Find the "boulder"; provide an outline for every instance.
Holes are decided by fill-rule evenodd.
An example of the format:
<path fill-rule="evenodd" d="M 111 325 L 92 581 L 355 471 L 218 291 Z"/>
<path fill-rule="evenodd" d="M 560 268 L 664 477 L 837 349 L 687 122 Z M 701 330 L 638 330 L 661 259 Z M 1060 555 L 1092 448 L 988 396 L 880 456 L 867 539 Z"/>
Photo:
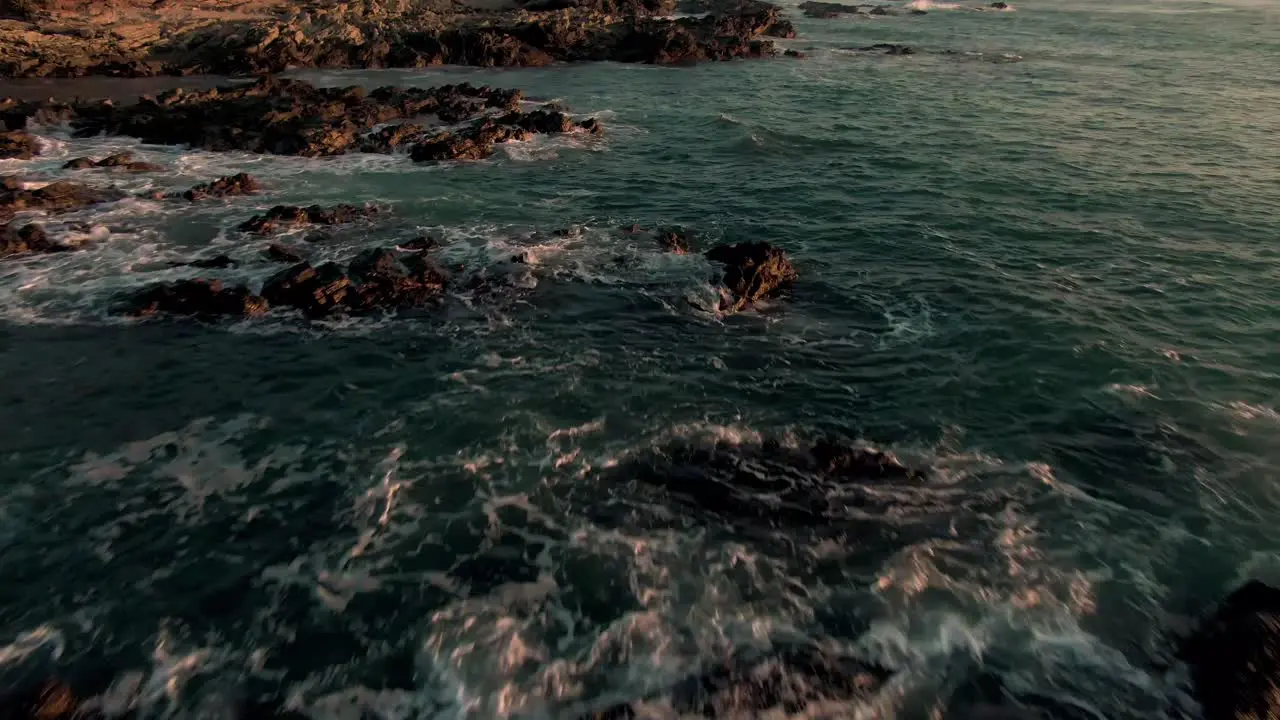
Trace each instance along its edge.
<path fill-rule="evenodd" d="M 847 14 L 857 14 L 861 11 L 859 6 L 828 2 L 821 2 L 810 0 L 799 5 L 799 9 L 808 17 L 827 19 L 835 18 Z"/>
<path fill-rule="evenodd" d="M 1205 720 L 1239 720 L 1245 718 L 1280 718 L 1280 590 L 1257 581 L 1251 581 L 1229 595 L 1221 604 L 1180 646 L 1178 656 L 1189 666 L 1196 696 L 1203 708 Z"/>
<path fill-rule="evenodd" d="M 39 144 L 37 138 L 22 130 L 14 130 L 6 132 L 0 132 L 0 159 L 8 159 L 29 160 L 39 154 Z"/>
<path fill-rule="evenodd" d="M 354 291 L 348 303 L 354 310 L 390 309 L 422 305 L 441 296 L 447 282 L 446 274 L 435 264 L 418 254 L 403 255 L 387 249 L 372 249 L 362 253 L 351 261 L 348 268 L 349 275 L 353 278 Z"/>
<path fill-rule="evenodd" d="M 658 231 L 657 240 L 659 244 L 665 251 L 680 255 L 688 254 L 692 249 L 692 237 L 688 232 L 678 229 L 666 229 Z"/>
<path fill-rule="evenodd" d="M 789 49 L 784 52 L 784 56 L 786 57 L 798 59 L 803 59 L 807 57 L 805 53 L 803 52 L 791 49 Z"/>
<path fill-rule="evenodd" d="M 329 226 L 349 223 L 376 215 L 377 209 L 370 206 L 356 206 L 348 204 L 342 204 L 326 208 L 318 205 L 305 207 L 277 205 L 265 213 L 253 217 L 239 226 L 240 231 L 257 234 L 269 234 L 308 225 L 318 225 Z"/>
<path fill-rule="evenodd" d="M 989 5 L 990 8 L 998 10 L 1007 10 L 1011 8 L 1010 4 L 1003 2 L 994 2 Z"/>
<path fill-rule="evenodd" d="M 873 45 L 853 48 L 854 51 L 868 53 L 879 53 L 889 55 L 911 55 L 915 54 L 915 50 L 908 46 L 899 44 L 887 43 L 879 43 Z"/>
<path fill-rule="evenodd" d="M 222 317 L 246 317 L 260 315 L 267 311 L 268 303 L 264 298 L 253 294 L 246 286 L 225 287 L 221 281 L 201 279 L 189 279 L 151 287 L 141 292 L 133 298 L 127 311 L 131 316 L 144 317 L 165 314 L 211 319 Z"/>
<path fill-rule="evenodd" d="M 742 310 L 759 300 L 777 295 L 797 279 L 797 274 L 784 251 L 763 242 L 745 242 L 737 244 L 717 246 L 708 251 L 705 256 L 709 261 L 723 265 L 722 284 L 730 294 L 722 303 L 722 310 Z"/>
<path fill-rule="evenodd" d="M 261 190 L 260 185 L 256 178 L 246 173 L 239 173 L 232 176 L 225 176 L 209 183 L 200 184 L 183 193 L 182 197 L 190 201 L 196 201 L 212 197 L 225 197 L 255 194 Z"/>
<path fill-rule="evenodd" d="M 273 243 L 264 252 L 264 256 L 268 259 L 275 262 L 298 263 L 305 262 L 305 257 L 301 251 L 294 247 L 286 245 Z"/>
<path fill-rule="evenodd" d="M 29 224 L 19 228 L 15 227 L 10 223 L 0 225 L 0 258 L 23 254 L 61 252 L 71 250 L 71 247 L 50 240 L 43 228 L 39 225 Z"/>

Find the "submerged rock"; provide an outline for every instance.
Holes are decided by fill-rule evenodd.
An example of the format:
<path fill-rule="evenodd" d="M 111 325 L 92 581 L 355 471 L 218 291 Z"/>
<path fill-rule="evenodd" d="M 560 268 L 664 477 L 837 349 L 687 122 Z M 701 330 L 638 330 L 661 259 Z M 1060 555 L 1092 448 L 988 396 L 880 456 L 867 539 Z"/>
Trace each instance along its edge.
<path fill-rule="evenodd" d="M 748 242 L 731 245 L 722 245 L 711 249 L 704 255 L 708 260 L 723 265 L 722 284 L 731 296 L 722 301 L 722 310 L 742 310 L 759 300 L 777 295 L 797 279 L 797 274 L 784 251 L 763 242 Z"/>
<path fill-rule="evenodd" d="M 669 228 L 658 231 L 657 236 L 658 243 L 665 251 L 680 255 L 685 255 L 692 251 L 693 246 L 692 241 L 692 235 L 685 230 L 673 228 Z"/>
<path fill-rule="evenodd" d="M 211 197 L 225 197 L 255 194 L 261 190 L 260 185 L 256 178 L 246 173 L 240 173 L 235 175 L 223 177 L 209 183 L 200 184 L 183 193 L 182 197 L 190 201 L 196 201 Z"/>
<path fill-rule="evenodd" d="M 21 130 L 14 130 L 7 132 L 0 132 L 0 159 L 8 159 L 29 160 L 39 154 L 39 143 L 35 136 Z"/>
<path fill-rule="evenodd" d="M 853 492 L 860 487 L 881 484 L 915 484 L 925 481 L 925 475 L 906 466 L 888 454 L 872 449 L 862 448 L 837 439 L 822 439 L 808 446 L 792 447 L 773 441 L 757 443 L 701 442 L 678 442 L 645 455 L 634 457 L 605 472 L 601 482 L 617 480 L 638 483 L 664 492 L 664 500 L 683 501 L 694 508 L 728 518 L 769 526 L 810 526 L 840 519 L 847 505 L 864 502 Z"/>
<path fill-rule="evenodd" d="M 138 317 L 146 317 L 162 314 L 189 316 L 208 319 L 230 316 L 235 317 L 248 317 L 262 314 L 267 311 L 267 303 L 262 297 L 255 295 L 244 285 L 226 288 L 220 280 L 190 279 L 148 288 L 133 299 L 126 313 Z"/>
<path fill-rule="evenodd" d="M 1180 645 L 1179 656 L 1190 668 L 1196 697 L 1203 707 L 1205 720 L 1239 720 L 1243 718 L 1280 718 L 1280 633 L 1280 590 L 1257 581 L 1251 581 L 1235 591 Z"/>
<path fill-rule="evenodd" d="M 487 117 L 477 121 L 462 129 L 439 133 L 423 140 L 413 147 L 410 154 L 412 159 L 419 162 L 434 162 L 456 160 L 478 160 L 486 158 L 493 154 L 496 145 L 503 142 L 528 140 L 534 133 L 565 133 L 579 131 L 600 134 L 604 131 L 602 125 L 594 118 L 576 124 L 568 115 L 558 111 L 537 110 L 529 113 L 514 111 L 495 118 Z"/>
<path fill-rule="evenodd" d="M 808 56 L 803 52 L 791 49 L 789 49 L 784 52 L 784 56 L 797 59 L 803 59 Z"/>
<path fill-rule="evenodd" d="M 210 258 L 180 263 L 171 264 L 176 267 L 180 266 L 191 267 L 206 269 L 221 269 L 231 267 L 236 267 L 239 263 L 225 254 L 220 254 Z"/>
<path fill-rule="evenodd" d="M 887 43 L 879 43 L 873 45 L 854 48 L 851 49 L 856 52 L 873 53 L 879 53 L 889 55 L 911 55 L 915 54 L 915 50 L 908 46 L 899 44 Z"/>
<path fill-rule="evenodd" d="M 268 234 L 308 225 L 323 225 L 328 226 L 349 223 L 376 215 L 378 211 L 375 207 L 341 204 L 327 208 L 317 205 L 305 207 L 279 205 L 272 208 L 264 214 L 254 216 L 240 225 L 238 229 L 242 231 L 257 234 Z"/>
<path fill-rule="evenodd" d="M 616 705 L 582 716 L 579 720 L 619 720 L 649 716 L 636 706 L 669 708 L 671 716 L 725 718 L 808 715 L 807 708 L 824 708 L 829 712 L 834 705 L 865 701 L 873 696 L 891 676 L 891 672 L 855 658 L 836 654 L 816 646 L 792 645 L 766 651 L 750 650 L 736 652 L 726 660 L 684 680 L 661 695 Z M 845 707 L 844 715 L 853 716 L 853 708 Z"/>
<path fill-rule="evenodd" d="M 810 0 L 799 5 L 799 9 L 808 17 L 827 19 L 835 18 L 847 14 L 858 14 L 862 11 L 860 5 L 849 5 L 837 3 Z"/>

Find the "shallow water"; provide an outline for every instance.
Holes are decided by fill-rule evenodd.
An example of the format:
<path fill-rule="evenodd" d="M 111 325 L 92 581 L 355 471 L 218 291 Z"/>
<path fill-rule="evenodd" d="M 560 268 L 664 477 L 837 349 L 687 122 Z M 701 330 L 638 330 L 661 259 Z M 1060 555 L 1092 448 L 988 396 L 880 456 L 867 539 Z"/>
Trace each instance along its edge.
<path fill-rule="evenodd" d="M 508 72 L 471 70 L 302 73 L 327 84 L 436 84 L 461 80 L 519 88 L 605 122 L 605 138 L 565 137 L 509 146 L 487 163 L 424 167 L 396 155 L 306 159 L 195 152 L 46 132 L 50 154 L 30 163 L 0 161 L 0 172 L 54 180 L 66 158 L 129 148 L 171 170 L 128 178 L 91 170 L 75 176 L 138 190 L 177 189 L 241 170 L 263 179 L 264 196 L 198 205 L 137 200 L 49 220 L 55 235 L 89 242 L 84 252 L 0 262 L 0 451 L 5 489 L 0 496 L 0 675 L 14 680 L 54 671 L 116 682 L 107 702 L 141 704 L 152 717 L 192 717 L 245 695 L 277 698 L 318 718 L 372 717 L 568 717 L 661 687 L 736 648 L 818 637 L 898 672 L 874 701 L 829 712 L 832 717 L 926 717 L 985 670 L 1064 717 L 1151 718 L 1193 713 L 1170 651 L 1174 632 L 1244 576 L 1280 577 L 1271 529 L 1280 517 L 1275 480 L 1280 438 L 1280 255 L 1274 248 L 1280 188 L 1280 88 L 1273 80 L 1280 28 L 1269 2 L 1066 2 L 987 13 L 932 4 L 926 16 L 797 21 L 806 58 L 661 69 L 603 64 Z M 284 314 L 225 326 L 124 321 L 109 313 L 115 297 L 148 283 L 198 274 L 257 282 L 276 269 L 230 227 L 272 203 L 385 203 L 390 215 L 305 248 L 322 260 L 429 232 L 444 238 L 443 260 L 480 266 L 528 250 L 531 264 L 512 269 L 515 290 L 488 301 L 459 295 L 443 311 L 312 324 Z M 619 486 L 610 466 L 679 438 L 806 438 L 837 430 L 931 471 L 929 483 L 888 493 L 848 527 L 751 531 Z M 710 265 L 613 231 L 630 223 L 695 227 L 701 242 L 768 239 L 791 252 L 802 278 L 791 297 L 737 317 L 716 315 Z M 236 270 L 196 271 L 167 263 L 224 253 L 245 262 Z M 918 54 L 883 58 L 846 50 L 879 42 L 909 43 Z"/>

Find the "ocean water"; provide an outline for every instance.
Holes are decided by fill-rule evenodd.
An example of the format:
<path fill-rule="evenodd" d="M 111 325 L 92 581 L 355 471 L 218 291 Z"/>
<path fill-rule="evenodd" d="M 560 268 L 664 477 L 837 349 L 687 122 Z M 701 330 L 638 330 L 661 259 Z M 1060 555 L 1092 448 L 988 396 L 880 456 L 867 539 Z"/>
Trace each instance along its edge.
<path fill-rule="evenodd" d="M 1270 1 L 1039 0 L 1005 13 L 916 1 L 928 15 L 796 21 L 807 58 L 663 68 L 602 64 L 515 71 L 452 70 L 300 73 L 321 84 L 436 84 L 461 80 L 518 88 L 604 122 L 605 137 L 536 138 L 474 165 L 416 166 L 400 155 L 305 159 L 197 152 L 44 131 L 48 155 L 32 162 L 0 161 L 0 171 L 51 181 L 66 158 L 128 148 L 169 171 L 125 177 L 90 170 L 75 177 L 137 189 L 179 189 L 239 170 L 263 179 L 263 196 L 195 205 L 137 200 L 47 220 L 54 235 L 88 243 L 81 253 L 0 260 L 0 681 L 11 685 L 52 674 L 110 688 L 96 703 L 153 717 L 208 717 L 246 697 L 271 697 L 314 718 L 564 718 L 654 692 L 738 649 L 815 638 L 896 672 L 873 700 L 810 712 L 811 717 L 964 717 L 946 708 L 983 674 L 1001 678 L 1009 694 L 1062 718 L 1195 717 L 1172 645 L 1191 619 L 1245 577 L 1279 578 L 1280 466 L 1280 92 L 1280 13 Z M 227 230 L 274 203 L 384 203 L 388 215 L 304 248 L 322 260 L 428 233 L 444 239 L 443 261 L 496 268 L 511 288 L 488 298 L 457 293 L 442 310 L 317 323 L 282 314 L 240 323 L 134 322 L 110 314 L 119 295 L 153 282 L 197 275 L 256 283 L 277 268 L 257 256 L 265 245 Z M 848 528 L 744 529 L 633 489 L 609 468 L 680 439 L 804 441 L 831 431 L 883 449 L 930 474 L 922 487 L 890 489 Z M 716 313 L 712 268 L 697 255 L 672 256 L 616 227 L 687 225 L 701 243 L 765 239 L 789 251 L 802 277 L 791 296 L 736 316 Z M 207 271 L 168 265 L 225 252 L 241 267 Z M 918 54 L 888 57 L 849 50 L 879 42 L 909 43 Z"/>

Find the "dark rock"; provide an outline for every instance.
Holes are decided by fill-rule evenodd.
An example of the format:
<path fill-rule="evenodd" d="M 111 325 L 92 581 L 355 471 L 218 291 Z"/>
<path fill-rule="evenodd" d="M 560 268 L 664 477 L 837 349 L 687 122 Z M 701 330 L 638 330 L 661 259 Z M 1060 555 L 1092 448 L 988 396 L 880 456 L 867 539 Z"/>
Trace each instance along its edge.
<path fill-rule="evenodd" d="M 425 252 L 439 247 L 440 243 L 436 238 L 424 235 L 412 239 L 398 245 L 399 249 L 416 252 Z"/>
<path fill-rule="evenodd" d="M 860 12 L 860 6 L 810 0 L 799 5 L 799 9 L 808 17 L 827 19 L 835 18 L 847 14 L 856 14 Z"/>
<path fill-rule="evenodd" d="M 238 266 L 237 262 L 225 254 L 221 254 L 210 258 L 181 263 L 173 263 L 173 266 L 185 266 L 206 269 L 219 269 Z"/>
<path fill-rule="evenodd" d="M 869 15 L 880 16 L 896 15 L 896 11 L 887 6 L 881 5 L 873 8 L 869 11 Z"/>
<path fill-rule="evenodd" d="M 841 440 L 825 439 L 806 447 L 789 447 L 775 441 L 748 443 L 682 441 L 634 457 L 600 473 L 599 483 L 623 482 L 662 494 L 653 501 L 675 504 L 733 522 L 770 528 L 789 527 L 813 528 L 828 525 L 850 527 L 849 509 L 861 510 L 884 501 L 875 494 L 877 486 L 916 486 L 926 479 L 923 473 L 910 469 L 885 453 L 855 446 Z"/>
<path fill-rule="evenodd" d="M 14 130 L 6 132 L 0 132 L 0 159 L 10 159 L 29 160 L 39 153 L 39 143 L 35 136 L 21 130 Z"/>
<path fill-rule="evenodd" d="M 1280 670 L 1280 591 L 1258 581 L 1251 581 L 1229 595 L 1213 614 L 1182 642 L 1177 654 L 1190 668 L 1196 696 L 1203 707 L 1205 720 L 1238 720 L 1242 718 L 1280 718 L 1280 692 L 1276 691 Z"/>
<path fill-rule="evenodd" d="M 211 197 L 223 197 L 249 195 L 259 192 L 260 185 L 256 178 L 246 173 L 240 173 L 235 175 L 223 177 L 209 183 L 199 184 L 182 194 L 182 197 L 190 201 L 195 201 Z"/>
<path fill-rule="evenodd" d="M 305 262 L 305 257 L 300 250 L 294 247 L 273 243 L 264 251 L 264 255 L 270 260 L 277 262 L 300 263 Z"/>
<path fill-rule="evenodd" d="M 0 226 L 0 258 L 16 255 L 35 253 L 46 253 L 67 251 L 73 249 L 68 246 L 51 241 L 42 227 L 38 225 L 30 224 L 17 228 L 7 223 Z"/>
<path fill-rule="evenodd" d="M 126 152 L 109 156 L 99 161 L 86 157 L 76 158 L 64 164 L 63 169 L 79 170 L 97 168 L 115 168 L 133 172 L 149 172 L 164 171 L 164 167 L 158 164 L 136 161 L 131 153 Z"/>
<path fill-rule="evenodd" d="M 622 227 L 619 231 L 629 235 L 637 235 L 645 232 L 644 228 L 637 224 L 634 224 Z"/>
<path fill-rule="evenodd" d="M 689 233 L 679 229 L 666 229 L 658 231 L 657 238 L 659 244 L 665 251 L 681 255 L 688 254 L 692 249 L 692 239 Z"/>
<path fill-rule="evenodd" d="M 264 214 L 255 216 L 239 226 L 239 230 L 257 234 L 267 234 L 307 225 L 323 225 L 328 226 L 348 223 L 375 215 L 378 209 L 368 206 L 361 207 L 347 204 L 342 204 L 327 208 L 317 205 L 307 207 L 287 206 L 275 206 Z"/>
<path fill-rule="evenodd" d="M 304 262 L 277 273 L 267 280 L 262 289 L 262 294 L 272 305 L 293 307 L 313 316 L 329 314 L 342 306 L 350 289 L 351 281 L 341 267 L 334 263 L 326 263 L 316 268 Z"/>
<path fill-rule="evenodd" d="M 838 655 L 815 646 L 791 645 L 765 651 L 752 649 L 737 651 L 726 660 L 680 682 L 663 694 L 676 714 L 682 717 L 724 718 L 809 715 L 807 708 L 818 709 L 831 704 L 870 699 L 891 675 L 889 671 L 851 657 Z M 616 720 L 644 717 L 633 703 L 623 703 L 583 716 L 580 720 Z M 652 701 L 658 698 L 645 698 L 636 702 Z"/>
<path fill-rule="evenodd" d="M 75 183 L 65 181 L 52 183 L 41 188 L 33 190 L 22 189 L 21 181 L 15 178 L 7 178 L 0 190 L 0 220 L 5 220 L 17 212 L 27 210 L 42 210 L 50 212 L 64 212 L 95 204 L 104 203 L 122 199 L 125 194 L 115 190 L 99 190 Z"/>
<path fill-rule="evenodd" d="M 807 57 L 805 53 L 791 49 L 789 49 L 784 52 L 784 56 L 797 59 L 802 59 Z"/>
<path fill-rule="evenodd" d="M 362 253 L 349 263 L 349 273 L 354 280 L 354 292 L 348 304 L 356 310 L 387 309 L 422 305 L 441 296 L 447 282 L 444 272 L 433 263 L 418 254 L 402 255 L 387 249 L 373 249 Z"/>
<path fill-rule="evenodd" d="M 191 146 L 212 151 L 238 150 L 286 155 L 327 156 L 358 150 L 384 151 L 414 141 L 420 127 L 409 125 L 383 129 L 371 137 L 365 137 L 376 126 L 433 112 L 461 120 L 479 114 L 490 105 L 505 106 L 521 96 L 519 92 L 460 84 L 431 88 L 404 88 L 386 87 L 367 92 L 360 88 L 319 88 L 301 81 L 269 77 L 252 84 L 201 91 L 174 90 L 130 105 L 76 105 L 71 123 L 78 135 L 118 134 L 136 137 L 148 143 Z"/>
<path fill-rule="evenodd" d="M 190 279 L 151 287 L 134 297 L 127 312 L 137 317 L 147 317 L 159 314 L 168 314 L 209 319 L 228 316 L 235 317 L 246 317 L 260 315 L 267 311 L 268 303 L 262 297 L 255 295 L 244 285 L 227 288 L 218 280 Z"/>
<path fill-rule="evenodd" d="M 785 252 L 764 242 L 747 242 L 733 245 L 716 246 L 706 253 L 707 260 L 724 266 L 722 283 L 731 296 L 721 303 L 724 310 L 742 310 L 758 300 L 776 295 L 797 279 L 797 273 L 787 257 Z"/>
<path fill-rule="evenodd" d="M 858 52 L 875 53 L 882 53 L 888 55 L 911 55 L 915 54 L 914 49 L 906 45 L 887 43 L 881 43 L 873 45 L 855 48 L 853 49 Z"/>
<path fill-rule="evenodd" d="M 911 9 L 909 14 L 913 16 L 919 16 L 926 15 L 929 13 L 925 10 L 917 8 Z"/>
<path fill-rule="evenodd" d="M 990 8 L 1000 10 L 1005 10 L 1010 9 L 1011 6 L 1007 3 L 1003 2 L 994 2 L 989 5 Z"/>

